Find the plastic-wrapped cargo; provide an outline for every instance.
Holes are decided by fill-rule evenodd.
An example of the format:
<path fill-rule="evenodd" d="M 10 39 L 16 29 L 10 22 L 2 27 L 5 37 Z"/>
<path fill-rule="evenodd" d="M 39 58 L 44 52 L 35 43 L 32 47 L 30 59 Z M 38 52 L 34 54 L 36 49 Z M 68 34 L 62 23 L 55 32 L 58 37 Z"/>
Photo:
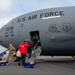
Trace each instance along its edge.
<path fill-rule="evenodd" d="M 7 63 L 5 59 L 4 61 L 3 58 L 4 56 L 7 57 L 5 56 L 9 54 L 5 51 L 8 49 L 0 45 L 0 66 L 3 66 L 8 65 L 8 61 Z"/>
<path fill-rule="evenodd" d="M 30 58 L 29 59 L 27 54 L 26 60 L 24 66 L 24 68 L 35 68 L 34 56 L 30 56 L 32 57 Z"/>
<path fill-rule="evenodd" d="M 26 60 L 24 66 L 24 68 L 35 68 L 35 63 L 36 57 L 40 55 L 41 51 L 42 51 L 40 46 L 37 47 L 37 48 L 32 51 L 31 58 L 29 59 L 27 54 Z"/>
<path fill-rule="evenodd" d="M 7 52 L 2 52 L 1 54 L 0 52 L 0 57 L 4 56 L 6 53 Z"/>
<path fill-rule="evenodd" d="M 0 58 L 2 58 L 3 60 L 6 59 L 6 57 L 8 56 L 9 53 L 9 51 L 6 51 L 8 49 L 0 45 Z M 6 51 L 6 52 L 5 52 Z"/>
<path fill-rule="evenodd" d="M 35 62 L 34 64 L 26 63 L 24 64 L 24 68 L 35 68 Z"/>
<path fill-rule="evenodd" d="M 4 61 L 6 60 L 1 60 L 0 62 L 0 66 L 4 66 L 8 65 L 8 62 Z"/>

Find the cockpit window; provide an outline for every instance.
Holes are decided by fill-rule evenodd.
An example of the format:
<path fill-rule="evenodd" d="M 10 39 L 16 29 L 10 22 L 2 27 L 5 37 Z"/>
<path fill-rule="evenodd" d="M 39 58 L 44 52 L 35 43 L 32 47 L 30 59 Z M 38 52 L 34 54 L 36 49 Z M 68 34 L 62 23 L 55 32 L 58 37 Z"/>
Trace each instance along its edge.
<path fill-rule="evenodd" d="M 10 20 L 8 24 L 11 24 L 9 25 L 14 24 L 14 20 Z"/>

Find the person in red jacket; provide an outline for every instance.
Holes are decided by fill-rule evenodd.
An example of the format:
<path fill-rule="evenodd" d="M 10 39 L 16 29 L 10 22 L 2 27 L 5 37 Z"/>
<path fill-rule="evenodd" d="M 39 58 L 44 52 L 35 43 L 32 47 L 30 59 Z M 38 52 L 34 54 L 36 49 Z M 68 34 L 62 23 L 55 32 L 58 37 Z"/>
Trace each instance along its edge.
<path fill-rule="evenodd" d="M 26 53 L 27 55 L 28 51 L 29 44 L 25 41 L 19 45 L 18 48 L 19 49 L 21 53 L 21 57 L 19 62 L 18 64 L 19 66 L 22 60 L 22 65 L 26 64 L 25 63 Z"/>

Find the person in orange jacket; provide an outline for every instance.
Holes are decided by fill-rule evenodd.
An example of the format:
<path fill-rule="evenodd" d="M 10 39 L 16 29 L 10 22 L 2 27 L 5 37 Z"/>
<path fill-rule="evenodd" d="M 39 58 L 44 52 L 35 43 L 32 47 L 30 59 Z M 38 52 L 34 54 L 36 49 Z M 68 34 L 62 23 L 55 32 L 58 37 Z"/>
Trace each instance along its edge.
<path fill-rule="evenodd" d="M 19 49 L 21 53 L 21 57 L 19 62 L 18 65 L 20 65 L 22 60 L 22 64 L 23 66 L 25 63 L 26 53 L 27 55 L 28 51 L 29 44 L 25 41 L 19 45 L 18 48 Z"/>

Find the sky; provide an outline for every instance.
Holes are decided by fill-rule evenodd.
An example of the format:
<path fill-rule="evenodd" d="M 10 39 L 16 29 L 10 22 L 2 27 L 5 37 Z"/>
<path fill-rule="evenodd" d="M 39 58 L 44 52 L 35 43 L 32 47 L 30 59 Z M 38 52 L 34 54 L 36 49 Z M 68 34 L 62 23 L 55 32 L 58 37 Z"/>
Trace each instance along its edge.
<path fill-rule="evenodd" d="M 61 7 L 71 6 L 75 6 L 75 0 L 0 0 L 0 28 L 6 24 L 12 19 L 23 14 L 38 10 L 50 8 Z"/>

